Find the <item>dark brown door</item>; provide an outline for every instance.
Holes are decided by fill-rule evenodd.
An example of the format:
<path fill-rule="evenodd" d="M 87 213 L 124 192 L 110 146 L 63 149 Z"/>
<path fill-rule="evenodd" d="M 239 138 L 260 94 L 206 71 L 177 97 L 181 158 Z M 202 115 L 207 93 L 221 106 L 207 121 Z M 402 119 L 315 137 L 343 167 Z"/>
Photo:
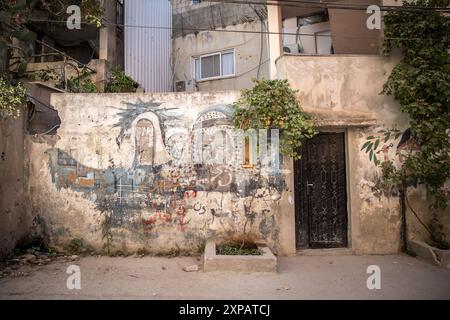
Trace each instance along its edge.
<path fill-rule="evenodd" d="M 344 133 L 321 133 L 306 142 L 301 150 L 303 158 L 295 162 L 295 184 L 296 206 L 296 237 L 298 248 L 334 248 L 347 246 L 347 216 L 346 193 L 346 177 Z"/>

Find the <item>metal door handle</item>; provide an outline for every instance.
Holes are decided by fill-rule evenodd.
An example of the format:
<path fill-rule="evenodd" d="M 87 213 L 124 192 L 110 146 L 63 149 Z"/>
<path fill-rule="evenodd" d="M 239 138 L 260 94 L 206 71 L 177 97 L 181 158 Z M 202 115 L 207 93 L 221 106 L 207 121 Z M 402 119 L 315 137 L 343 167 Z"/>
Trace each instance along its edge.
<path fill-rule="evenodd" d="M 309 188 L 311 188 L 315 185 L 311 183 L 306 182 L 308 183 L 306 184 L 307 188 L 307 196 L 309 193 Z"/>

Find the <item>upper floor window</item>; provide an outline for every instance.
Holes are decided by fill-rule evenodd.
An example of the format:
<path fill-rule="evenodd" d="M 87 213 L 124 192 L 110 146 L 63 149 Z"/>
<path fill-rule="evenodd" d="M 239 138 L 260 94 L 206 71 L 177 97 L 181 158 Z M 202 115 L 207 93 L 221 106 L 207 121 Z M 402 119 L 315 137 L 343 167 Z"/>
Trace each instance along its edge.
<path fill-rule="evenodd" d="M 307 25 L 311 25 L 315 24 L 329 21 L 328 13 L 325 11 L 321 12 L 319 12 L 308 16 L 302 17 L 298 17 L 297 19 L 297 23 L 298 27 L 306 26 Z"/>
<path fill-rule="evenodd" d="M 192 0 L 192 4 L 197 4 L 201 3 L 201 0 Z"/>
<path fill-rule="evenodd" d="M 289 53 L 317 54 L 322 55 L 326 55 L 333 54 L 333 48 L 331 32 L 330 33 L 331 28 L 327 11 L 323 11 L 298 17 L 288 17 L 283 20 L 283 51 Z"/>
<path fill-rule="evenodd" d="M 235 76 L 235 59 L 234 50 L 230 50 L 222 52 L 200 56 L 193 59 L 193 75 L 196 80 L 203 80 L 219 78 L 224 77 Z"/>

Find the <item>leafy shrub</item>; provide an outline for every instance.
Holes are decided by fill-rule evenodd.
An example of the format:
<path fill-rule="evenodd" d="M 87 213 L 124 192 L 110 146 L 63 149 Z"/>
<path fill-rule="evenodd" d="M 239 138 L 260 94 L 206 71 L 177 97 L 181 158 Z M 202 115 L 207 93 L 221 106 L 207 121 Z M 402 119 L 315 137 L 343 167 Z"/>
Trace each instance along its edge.
<path fill-rule="evenodd" d="M 71 78 L 67 80 L 66 86 L 66 90 L 69 92 L 78 93 L 93 93 L 97 92 L 97 88 L 90 78 L 89 79 L 90 74 L 89 70 L 85 68 L 83 70 L 82 68 L 80 75 L 77 77 L 71 77 Z"/>
<path fill-rule="evenodd" d="M 20 113 L 20 106 L 25 102 L 26 98 L 26 90 L 22 83 L 18 82 L 14 84 L 6 80 L 4 77 L 0 76 L 0 119 L 5 119 L 10 117 L 15 118 L 19 117 Z"/>
<path fill-rule="evenodd" d="M 136 90 L 140 85 L 130 77 L 125 74 L 122 70 L 116 68 L 111 70 L 111 75 L 108 80 L 106 85 L 105 92 L 110 93 L 136 92 Z"/>
<path fill-rule="evenodd" d="M 74 254 L 90 254 L 94 253 L 94 248 L 90 245 L 86 243 L 84 239 L 78 238 L 74 238 L 66 245 L 64 249 L 69 253 Z"/>
<path fill-rule="evenodd" d="M 300 158 L 299 149 L 305 139 L 312 138 L 317 132 L 311 117 L 303 111 L 295 95 L 296 91 L 292 90 L 289 86 L 287 80 L 254 80 L 255 84 L 254 88 L 242 90 L 239 100 L 234 103 L 233 123 L 235 127 L 243 130 L 254 129 L 264 129 L 271 128 L 280 130 L 280 148 L 281 152 L 296 159 Z"/>

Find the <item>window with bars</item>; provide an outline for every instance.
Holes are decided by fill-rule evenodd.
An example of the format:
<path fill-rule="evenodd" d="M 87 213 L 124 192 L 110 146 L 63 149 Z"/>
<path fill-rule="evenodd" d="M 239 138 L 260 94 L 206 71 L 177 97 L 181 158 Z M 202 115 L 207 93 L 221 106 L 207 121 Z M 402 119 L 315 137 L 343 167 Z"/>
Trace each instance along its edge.
<path fill-rule="evenodd" d="M 234 50 L 229 50 L 227 51 L 205 55 L 193 58 L 193 75 L 196 81 L 210 79 L 233 76 L 235 75 L 235 63 Z"/>

